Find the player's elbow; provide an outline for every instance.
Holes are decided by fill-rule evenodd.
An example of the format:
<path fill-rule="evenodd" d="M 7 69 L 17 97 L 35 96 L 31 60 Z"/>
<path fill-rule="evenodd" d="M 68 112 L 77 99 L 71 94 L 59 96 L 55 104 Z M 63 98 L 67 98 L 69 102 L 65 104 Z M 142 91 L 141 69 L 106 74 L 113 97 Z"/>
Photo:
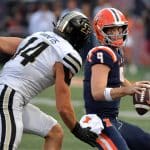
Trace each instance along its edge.
<path fill-rule="evenodd" d="M 102 87 L 98 85 L 92 85 L 91 88 L 91 92 L 92 96 L 95 101 L 99 101 L 104 100 L 104 92 L 105 86 L 102 86 Z"/>
<path fill-rule="evenodd" d="M 92 91 L 92 96 L 95 101 L 99 101 L 104 99 L 104 97 L 103 92 L 97 91 Z"/>

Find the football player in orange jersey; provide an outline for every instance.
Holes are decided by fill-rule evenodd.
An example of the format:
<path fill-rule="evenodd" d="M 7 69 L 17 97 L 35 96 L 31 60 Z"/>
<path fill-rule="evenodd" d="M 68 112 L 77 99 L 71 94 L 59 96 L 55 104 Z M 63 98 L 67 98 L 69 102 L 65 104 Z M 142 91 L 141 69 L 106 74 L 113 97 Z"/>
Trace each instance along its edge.
<path fill-rule="evenodd" d="M 128 34 L 128 22 L 126 18 L 122 12 L 114 8 L 104 8 L 98 12 L 94 19 L 94 29 L 96 33 L 97 38 L 102 46 L 95 47 L 89 51 L 85 65 L 84 70 L 84 97 L 86 113 L 89 114 L 96 114 L 103 120 L 104 128 L 97 141 L 99 144 L 99 150 L 129 150 L 146 150 L 150 149 L 150 134 L 145 132 L 137 126 L 126 123 L 118 119 L 118 116 L 120 104 L 120 98 L 127 95 L 131 95 L 135 93 L 139 93 L 139 95 L 144 88 L 150 88 L 150 81 L 141 81 L 131 84 L 128 80 L 124 78 L 123 69 L 124 64 L 123 47 Z"/>

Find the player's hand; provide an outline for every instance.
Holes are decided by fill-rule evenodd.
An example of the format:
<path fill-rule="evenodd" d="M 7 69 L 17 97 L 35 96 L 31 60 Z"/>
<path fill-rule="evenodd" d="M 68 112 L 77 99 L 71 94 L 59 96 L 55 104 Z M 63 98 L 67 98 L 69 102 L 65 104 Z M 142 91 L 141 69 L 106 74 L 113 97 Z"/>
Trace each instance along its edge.
<path fill-rule="evenodd" d="M 137 82 L 136 82 L 131 85 L 126 87 L 125 90 L 126 94 L 131 95 L 136 94 L 134 93 L 138 94 L 141 94 L 142 91 L 147 88 L 150 88 L 150 81 L 139 81 Z"/>
<path fill-rule="evenodd" d="M 82 128 L 78 122 L 77 122 L 73 130 L 72 131 L 72 132 L 76 137 L 82 141 L 85 141 L 83 142 L 87 143 L 93 147 L 96 147 L 97 145 L 96 140 L 98 137 L 99 136 L 95 133 L 89 130 L 91 129 L 89 127 L 85 128 Z"/>

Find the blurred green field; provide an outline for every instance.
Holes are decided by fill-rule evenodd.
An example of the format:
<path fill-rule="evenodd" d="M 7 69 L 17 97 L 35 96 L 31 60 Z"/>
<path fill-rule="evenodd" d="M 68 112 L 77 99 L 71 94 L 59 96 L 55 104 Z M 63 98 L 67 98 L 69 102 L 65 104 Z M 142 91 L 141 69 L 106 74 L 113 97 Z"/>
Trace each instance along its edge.
<path fill-rule="evenodd" d="M 56 110 L 55 106 L 48 105 L 44 104 L 35 104 L 38 106 L 45 112 L 46 112 L 56 118 L 62 126 L 64 130 L 65 134 L 62 150 L 93 150 L 89 146 L 81 142 L 72 135 L 61 120 Z M 121 119 L 137 125 L 143 128 L 144 130 L 149 131 L 150 131 L 150 113 L 147 114 L 146 117 L 132 117 L 132 115 L 130 115 L 130 112 L 134 114 L 136 114 L 132 104 L 132 97 L 127 96 L 127 97 L 122 100 L 121 105 L 120 111 L 123 112 L 119 115 Z M 43 139 L 39 137 L 32 135 L 24 134 L 23 137 L 22 141 L 20 145 L 19 150 L 42 150 L 42 147 Z M 130 73 L 129 70 L 126 70 L 126 77 L 132 81 L 143 80 L 150 80 L 150 67 L 139 67 L 138 69 L 137 67 L 137 72 L 135 75 L 135 69 L 133 73 L 132 71 L 133 71 L 131 67 Z M 83 114 L 84 114 L 84 110 L 82 98 L 82 87 L 75 87 L 71 86 L 72 97 L 74 104 L 76 100 L 80 101 L 80 105 L 76 106 L 75 104 L 75 111 L 78 119 L 78 121 Z M 54 99 L 54 90 L 53 88 L 49 88 L 39 95 L 37 98 L 47 98 Z M 81 73 L 77 76 L 81 76 L 82 72 Z"/>

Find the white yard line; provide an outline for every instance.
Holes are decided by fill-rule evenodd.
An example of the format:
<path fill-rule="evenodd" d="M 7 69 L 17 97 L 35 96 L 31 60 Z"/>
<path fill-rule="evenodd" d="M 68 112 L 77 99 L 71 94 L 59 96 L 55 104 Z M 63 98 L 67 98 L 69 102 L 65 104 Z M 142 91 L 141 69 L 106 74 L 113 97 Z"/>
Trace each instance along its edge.
<path fill-rule="evenodd" d="M 150 112 L 149 112 L 142 116 L 140 116 L 135 112 L 137 111 L 120 111 L 120 115 L 118 116 L 123 117 L 131 118 L 142 119 L 146 119 L 150 120 Z M 31 103 L 34 104 L 40 104 L 44 105 L 55 106 L 55 100 L 50 99 L 46 98 L 36 98 L 32 100 Z M 79 100 L 74 100 L 72 101 L 74 106 L 75 107 L 83 106 L 84 104 Z"/>

